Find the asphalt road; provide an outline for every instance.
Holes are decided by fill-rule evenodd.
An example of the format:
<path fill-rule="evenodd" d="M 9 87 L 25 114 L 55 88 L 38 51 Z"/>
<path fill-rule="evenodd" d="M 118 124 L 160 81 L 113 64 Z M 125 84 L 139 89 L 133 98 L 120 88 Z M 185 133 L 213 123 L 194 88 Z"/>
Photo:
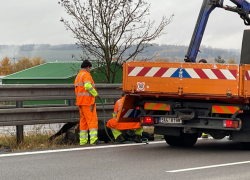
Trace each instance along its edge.
<path fill-rule="evenodd" d="M 91 180 L 136 179 L 153 180 L 161 180 L 165 179 L 170 180 L 200 180 L 238 180 L 250 180 L 250 151 L 243 150 L 240 144 L 225 140 L 202 139 L 198 141 L 196 145 L 192 148 L 178 147 L 172 147 L 167 145 L 164 141 L 156 142 L 146 145 L 137 144 L 125 145 L 110 145 L 78 147 L 67 149 L 59 149 L 39 151 L 32 151 L 0 154 L 0 178 L 6 180 L 23 179 L 28 180 L 41 179 L 80 180 L 84 179 Z"/>

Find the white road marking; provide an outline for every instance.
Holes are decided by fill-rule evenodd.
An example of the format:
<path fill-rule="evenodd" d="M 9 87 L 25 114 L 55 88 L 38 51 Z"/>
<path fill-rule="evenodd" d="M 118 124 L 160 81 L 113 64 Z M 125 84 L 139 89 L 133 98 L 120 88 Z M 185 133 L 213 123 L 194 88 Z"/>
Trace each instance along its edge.
<path fill-rule="evenodd" d="M 147 145 L 144 143 L 134 143 L 132 144 L 119 144 L 115 145 L 97 146 L 92 146 L 76 148 L 62 149 L 50 150 L 38 151 L 26 152 L 14 153 L 4 154 L 0 154 L 0 158 L 3 157 L 20 156 L 26 155 L 43 154 L 53 153 L 60 152 L 81 151 L 79 150 L 101 149 L 110 148 L 124 147 L 129 146 L 136 146 Z M 164 141 L 156 141 L 154 142 L 150 142 L 148 143 L 149 145 L 152 144 L 167 143 Z"/>
<path fill-rule="evenodd" d="M 216 165 L 206 166 L 193 168 L 183 169 L 178 170 L 166 171 L 167 172 L 175 173 L 176 172 L 180 172 L 189 171 L 196 170 L 205 169 L 218 167 L 229 166 L 235 165 L 244 164 L 250 163 L 250 161 L 244 161 L 242 162 L 238 162 L 232 163 L 222 164 Z"/>

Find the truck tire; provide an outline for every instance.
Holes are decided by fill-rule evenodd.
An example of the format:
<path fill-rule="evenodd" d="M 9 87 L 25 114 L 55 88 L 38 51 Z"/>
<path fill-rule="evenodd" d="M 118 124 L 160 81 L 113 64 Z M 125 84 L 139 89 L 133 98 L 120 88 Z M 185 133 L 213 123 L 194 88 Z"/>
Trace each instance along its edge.
<path fill-rule="evenodd" d="M 191 147 L 194 146 L 197 141 L 198 138 L 198 134 L 196 133 L 192 134 L 188 134 L 182 133 L 181 136 L 181 142 L 183 146 Z"/>
<path fill-rule="evenodd" d="M 250 150 L 250 142 L 241 142 L 242 147 L 247 150 Z"/>
<path fill-rule="evenodd" d="M 181 137 L 173 136 L 164 135 L 164 138 L 167 144 L 171 146 L 180 146 L 182 144 Z"/>

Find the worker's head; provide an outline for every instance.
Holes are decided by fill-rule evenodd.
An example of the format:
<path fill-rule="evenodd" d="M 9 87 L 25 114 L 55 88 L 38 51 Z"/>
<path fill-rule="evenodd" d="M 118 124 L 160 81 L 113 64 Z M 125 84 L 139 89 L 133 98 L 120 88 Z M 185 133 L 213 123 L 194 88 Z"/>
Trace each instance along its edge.
<path fill-rule="evenodd" d="M 120 95 L 123 97 L 127 94 L 124 92 Z"/>
<path fill-rule="evenodd" d="M 82 64 L 81 63 L 81 68 L 85 68 L 89 73 L 91 70 L 92 64 L 87 60 L 84 60 Z"/>
<path fill-rule="evenodd" d="M 206 63 L 208 62 L 204 59 L 202 59 L 198 62 L 201 63 Z"/>

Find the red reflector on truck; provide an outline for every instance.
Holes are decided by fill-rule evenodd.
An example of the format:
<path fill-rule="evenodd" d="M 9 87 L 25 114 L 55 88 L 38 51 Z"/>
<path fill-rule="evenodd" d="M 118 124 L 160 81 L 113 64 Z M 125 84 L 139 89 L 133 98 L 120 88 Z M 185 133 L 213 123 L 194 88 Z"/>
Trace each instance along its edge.
<path fill-rule="evenodd" d="M 239 122 L 238 121 L 228 120 L 224 120 L 223 127 L 230 128 L 238 128 L 239 126 Z"/>
<path fill-rule="evenodd" d="M 154 124 L 154 119 L 151 117 L 145 117 L 143 121 L 143 123 L 148 124 Z"/>

